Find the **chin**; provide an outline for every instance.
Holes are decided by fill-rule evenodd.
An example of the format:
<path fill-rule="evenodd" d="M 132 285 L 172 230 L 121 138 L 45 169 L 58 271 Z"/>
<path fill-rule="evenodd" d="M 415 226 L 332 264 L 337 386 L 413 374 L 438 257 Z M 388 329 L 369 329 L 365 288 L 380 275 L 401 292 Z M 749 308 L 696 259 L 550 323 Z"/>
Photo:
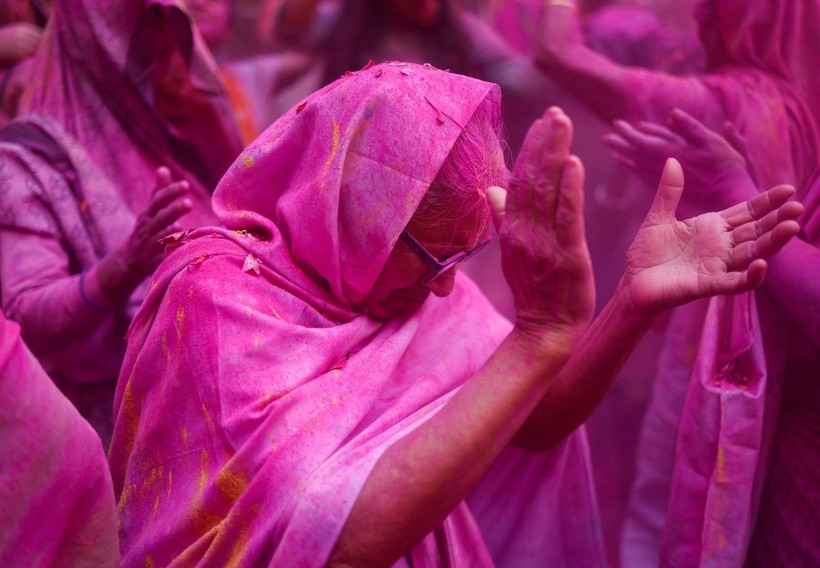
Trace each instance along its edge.
<path fill-rule="evenodd" d="M 419 309 L 425 302 L 429 294 L 427 294 L 422 298 L 390 297 L 382 301 L 370 304 L 365 306 L 364 310 L 367 315 L 373 319 L 384 321 L 409 314 Z"/>

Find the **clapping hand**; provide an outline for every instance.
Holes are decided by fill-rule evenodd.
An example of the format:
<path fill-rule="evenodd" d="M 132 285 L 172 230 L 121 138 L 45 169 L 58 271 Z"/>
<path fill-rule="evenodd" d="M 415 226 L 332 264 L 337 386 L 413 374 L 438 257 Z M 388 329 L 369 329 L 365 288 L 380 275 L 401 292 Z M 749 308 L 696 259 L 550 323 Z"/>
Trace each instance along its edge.
<path fill-rule="evenodd" d="M 187 181 L 172 182 L 170 171 L 165 167 L 160 167 L 157 171 L 156 185 L 148 205 L 138 216 L 132 232 L 121 248 L 125 268 L 141 280 L 152 273 L 163 259 L 163 248 L 159 241 L 168 235 L 182 230 L 182 226 L 177 221 L 191 210 L 193 203 L 186 197 L 189 187 Z"/>
<path fill-rule="evenodd" d="M 719 212 L 710 212 L 680 222 L 674 216 L 684 188 L 683 170 L 675 159 L 669 159 L 666 163 L 653 204 L 627 254 L 627 268 L 623 283 L 635 308 L 642 311 L 655 312 L 680 305 L 697 298 L 721 294 L 735 294 L 753 289 L 762 283 L 766 266 L 765 258 L 775 254 L 800 230 L 795 219 L 804 211 L 801 204 L 788 200 L 795 193 L 791 186 L 779 186 Z"/>
<path fill-rule="evenodd" d="M 512 290 L 516 309 L 516 327 L 527 334 L 539 336 L 546 333 L 573 341 L 587 326 L 593 313 L 595 297 L 591 263 L 584 234 L 583 211 L 583 168 L 579 159 L 569 154 L 572 138 L 572 123 L 560 109 L 552 107 L 530 128 L 512 172 L 509 193 L 497 187 L 489 188 L 489 193 L 497 229 L 500 235 L 503 271 Z"/>
<path fill-rule="evenodd" d="M 672 157 L 678 160 L 685 170 L 687 179 L 684 200 L 694 205 L 698 211 L 717 211 L 755 196 L 758 191 L 742 139 L 730 123 L 723 124 L 722 133 L 717 133 L 683 111 L 676 109 L 670 116 L 669 127 L 649 122 L 640 122 L 634 125 L 619 120 L 614 122 L 615 132 L 604 136 L 604 142 L 612 148 L 616 159 L 629 167 L 653 187 L 661 173 L 667 158 Z"/>

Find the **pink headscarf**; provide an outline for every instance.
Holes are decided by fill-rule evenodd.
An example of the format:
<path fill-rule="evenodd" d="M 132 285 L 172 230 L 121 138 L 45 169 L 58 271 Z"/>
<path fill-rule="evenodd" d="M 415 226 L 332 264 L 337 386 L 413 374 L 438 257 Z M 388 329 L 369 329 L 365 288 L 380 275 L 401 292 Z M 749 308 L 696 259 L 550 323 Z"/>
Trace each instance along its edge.
<path fill-rule="evenodd" d="M 112 3 L 102 0 L 59 0 L 55 5 L 32 71 L 32 84 L 23 96 L 20 111 L 41 114 L 56 122 L 88 152 L 112 180 L 117 180 L 124 195 L 133 193 L 138 200 L 150 192 L 158 165 L 168 165 L 176 176 L 188 179 L 193 187 L 193 197 L 207 199 L 221 176 L 241 150 L 239 133 L 214 62 L 183 3 L 178 0 L 124 0 Z"/>
<path fill-rule="evenodd" d="M 711 62 L 715 67 L 750 66 L 763 70 L 789 83 L 809 107 L 816 121 L 820 124 L 820 78 L 816 72 L 816 56 L 818 36 L 820 32 L 820 3 L 815 0 L 771 0 L 752 2 L 745 0 L 703 0 L 698 10 L 701 35 L 713 36 L 719 43 L 719 47 L 711 51 Z"/>
<path fill-rule="evenodd" d="M 116 510 L 110 476 L 99 437 L 58 390 L 20 339 L 20 328 L 0 313 L 0 460 L 0 564 L 6 566 L 116 567 L 119 559 Z"/>
<path fill-rule="evenodd" d="M 466 124 L 480 105 L 487 105 L 497 121 L 500 100 L 497 86 L 419 65 L 388 63 L 354 73 L 315 93 L 272 126 L 244 152 L 221 181 L 213 204 L 226 228 L 201 229 L 190 234 L 157 271 L 145 303 L 134 319 L 115 404 L 117 420 L 109 458 L 121 512 L 121 537 L 125 565 L 159 564 L 256 565 L 323 566 L 373 465 L 387 448 L 435 413 L 485 361 L 510 329 L 468 279 L 459 276 L 452 295 L 430 298 L 415 312 L 380 323 L 358 312 L 355 305 L 368 293 L 398 238 Z M 489 502 L 522 505 L 508 512 L 497 506 L 492 535 L 513 533 L 510 541 L 486 543 L 467 504 L 460 505 L 438 530 L 411 551 L 413 566 L 489 566 L 490 556 L 537 563 L 543 558 L 579 558 L 583 565 L 601 565 L 602 558 L 583 433 L 579 431 L 550 453 L 534 454 L 512 450 L 475 497 L 479 511 Z M 533 498 L 515 500 L 516 489 Z"/>

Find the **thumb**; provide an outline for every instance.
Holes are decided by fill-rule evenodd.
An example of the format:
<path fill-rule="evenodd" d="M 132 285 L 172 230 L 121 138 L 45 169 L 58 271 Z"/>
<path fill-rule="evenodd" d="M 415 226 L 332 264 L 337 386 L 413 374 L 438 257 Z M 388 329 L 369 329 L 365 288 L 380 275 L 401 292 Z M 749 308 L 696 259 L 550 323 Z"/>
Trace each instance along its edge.
<path fill-rule="evenodd" d="M 505 214 L 505 210 L 507 195 L 507 191 L 498 186 L 490 186 L 487 190 L 488 199 L 491 207 L 494 225 L 497 231 L 499 231 Z"/>
<path fill-rule="evenodd" d="M 684 186 L 684 178 L 683 171 L 679 163 L 676 159 L 669 157 L 666 162 L 661 177 L 649 214 L 657 220 L 662 220 L 667 221 L 675 219 L 675 213 L 681 198 Z"/>

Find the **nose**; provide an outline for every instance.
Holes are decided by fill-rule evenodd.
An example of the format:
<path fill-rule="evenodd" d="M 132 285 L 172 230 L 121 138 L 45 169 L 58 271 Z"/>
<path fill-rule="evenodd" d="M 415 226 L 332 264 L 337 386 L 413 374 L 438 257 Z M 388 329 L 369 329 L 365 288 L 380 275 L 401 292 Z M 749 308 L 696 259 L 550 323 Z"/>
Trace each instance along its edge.
<path fill-rule="evenodd" d="M 426 285 L 426 286 L 435 296 L 442 297 L 449 295 L 452 291 L 456 274 L 458 270 L 458 267 L 449 270 L 438 278 Z"/>

